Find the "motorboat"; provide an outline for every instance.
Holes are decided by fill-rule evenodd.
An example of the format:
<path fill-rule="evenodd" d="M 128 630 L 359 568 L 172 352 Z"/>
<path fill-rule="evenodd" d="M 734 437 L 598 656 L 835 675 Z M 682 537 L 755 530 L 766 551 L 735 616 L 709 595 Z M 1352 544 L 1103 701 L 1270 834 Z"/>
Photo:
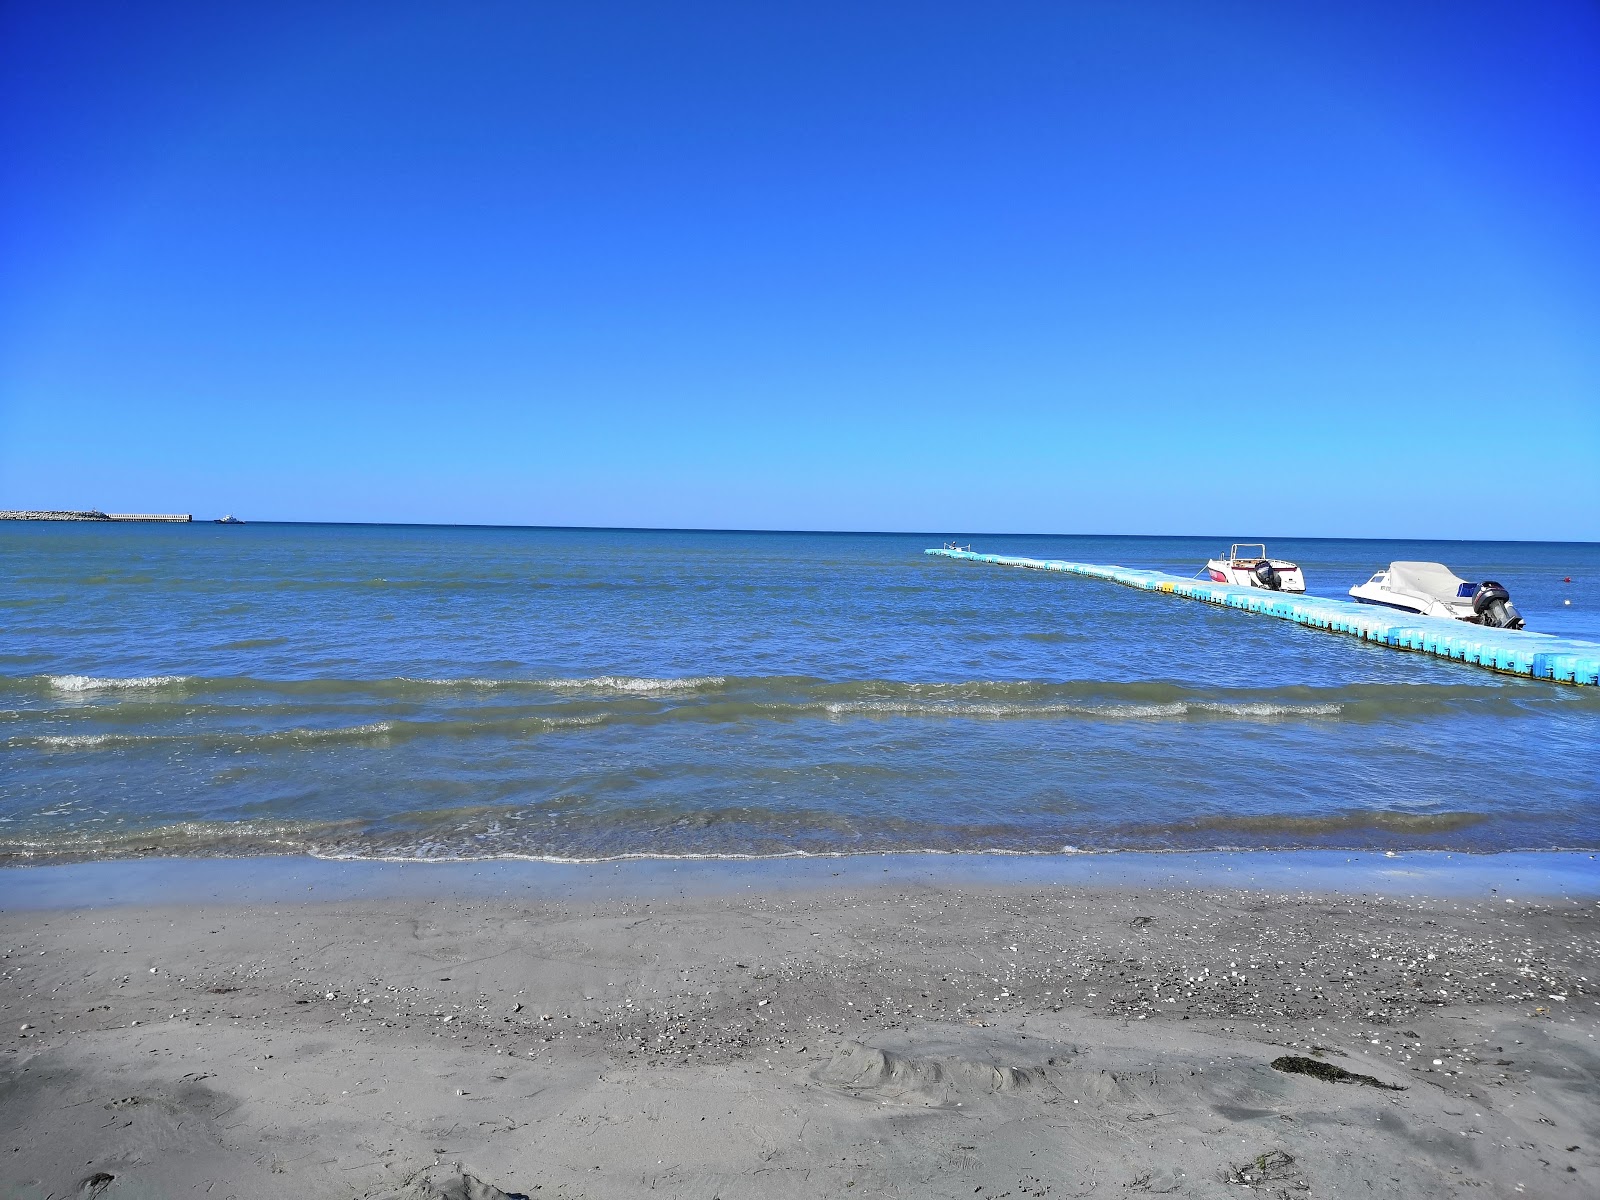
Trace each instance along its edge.
<path fill-rule="evenodd" d="M 1306 589 L 1304 577 L 1298 565 L 1289 561 L 1269 558 L 1264 544 L 1233 544 L 1226 555 L 1208 561 L 1206 566 L 1210 579 L 1216 582 L 1295 593 L 1304 593 Z"/>
<path fill-rule="evenodd" d="M 1511 603 L 1508 591 L 1498 581 L 1490 580 L 1475 583 L 1462 579 L 1441 563 L 1397 561 L 1365 582 L 1349 589 L 1349 595 L 1360 603 L 1381 606 L 1421 615 L 1447 617 L 1491 627 L 1514 629 L 1523 629 L 1524 620 Z"/>
<path fill-rule="evenodd" d="M 242 524 L 245 522 L 229 513 L 221 518 L 215 519 L 213 523 L 224 524 Z"/>

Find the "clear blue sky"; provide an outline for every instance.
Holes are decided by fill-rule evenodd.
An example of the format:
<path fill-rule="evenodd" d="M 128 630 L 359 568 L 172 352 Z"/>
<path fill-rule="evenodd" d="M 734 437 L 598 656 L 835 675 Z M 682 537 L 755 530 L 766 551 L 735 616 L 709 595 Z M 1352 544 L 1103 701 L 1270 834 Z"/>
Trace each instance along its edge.
<path fill-rule="evenodd" d="M 80 506 L 271 518 L 736 527 L 1600 539 L 1600 8 L 1588 0 L 1410 3 L 662 3 L 103 3 L 9 0 L 0 10 L 0 507 Z"/>

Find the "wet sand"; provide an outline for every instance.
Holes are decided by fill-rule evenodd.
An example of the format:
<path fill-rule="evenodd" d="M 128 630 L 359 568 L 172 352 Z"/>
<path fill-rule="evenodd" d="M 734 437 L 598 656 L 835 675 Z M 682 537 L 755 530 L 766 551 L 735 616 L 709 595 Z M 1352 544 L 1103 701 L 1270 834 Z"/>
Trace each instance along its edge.
<path fill-rule="evenodd" d="M 0 1194 L 19 1197 L 489 1197 L 1054 1196 L 1586 1196 L 1600 1187 L 1600 925 L 1594 896 L 1404 896 L 1274 888 L 871 878 L 859 869 L 825 881 L 614 895 L 415 894 L 8 910 L 0 916 L 0 1009 L 6 1045 L 0 1068 Z M 1367 1082 L 1282 1070 L 1291 1058 L 1313 1073 L 1330 1064 Z"/>

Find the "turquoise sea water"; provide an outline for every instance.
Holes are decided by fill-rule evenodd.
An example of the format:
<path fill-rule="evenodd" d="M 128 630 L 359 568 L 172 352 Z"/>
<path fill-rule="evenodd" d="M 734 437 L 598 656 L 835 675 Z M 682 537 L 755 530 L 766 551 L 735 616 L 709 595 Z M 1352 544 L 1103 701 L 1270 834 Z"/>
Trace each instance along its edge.
<path fill-rule="evenodd" d="M 1087 580 L 927 558 L 920 552 L 951 537 L 986 551 L 1193 572 L 1228 540 L 931 535 L 839 535 L 291 525 L 116 526 L 0 524 L 0 859 L 13 862 L 114 856 L 306 852 L 361 857 L 716 855 L 899 851 L 1025 851 L 1330 847 L 1485 850 L 1600 847 L 1600 691 L 1516 679 L 1252 616 Z M 1273 541 L 1272 553 L 1301 562 L 1313 592 L 1333 596 L 1395 558 L 1440 559 L 1464 576 L 1505 582 L 1531 628 L 1600 640 L 1600 545 Z"/>

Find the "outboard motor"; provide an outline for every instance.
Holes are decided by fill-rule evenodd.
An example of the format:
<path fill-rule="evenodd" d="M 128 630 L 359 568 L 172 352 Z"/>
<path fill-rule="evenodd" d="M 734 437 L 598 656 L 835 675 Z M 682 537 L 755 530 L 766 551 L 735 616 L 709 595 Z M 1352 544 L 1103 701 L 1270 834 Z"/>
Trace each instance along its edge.
<path fill-rule="evenodd" d="M 1481 583 L 1473 596 L 1472 608 L 1480 623 L 1490 627 L 1517 629 L 1523 628 L 1524 620 L 1511 604 L 1508 591 L 1498 582 L 1490 580 Z"/>
<path fill-rule="evenodd" d="M 1280 574 L 1268 559 L 1260 559 L 1252 569 L 1252 574 L 1262 587 L 1272 590 L 1281 590 L 1282 578 Z"/>

